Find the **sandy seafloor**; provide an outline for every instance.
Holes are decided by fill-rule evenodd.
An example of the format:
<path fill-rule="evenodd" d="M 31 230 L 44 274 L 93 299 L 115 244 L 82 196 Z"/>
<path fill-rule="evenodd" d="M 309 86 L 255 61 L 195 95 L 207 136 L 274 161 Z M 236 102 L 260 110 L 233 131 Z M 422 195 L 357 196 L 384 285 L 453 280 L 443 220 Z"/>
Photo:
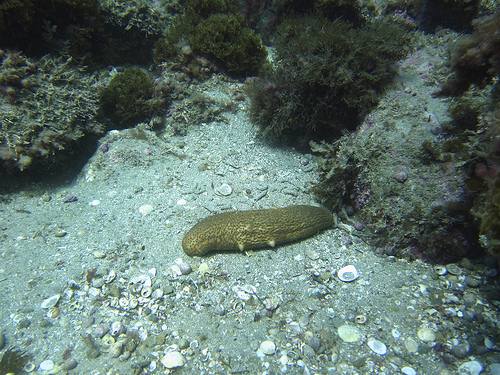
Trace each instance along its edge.
<path fill-rule="evenodd" d="M 29 354 L 36 373 L 57 373 L 61 365 L 72 368 L 71 360 L 78 362 L 71 374 L 137 374 L 141 373 L 216 374 L 455 374 L 500 374 L 498 280 L 493 271 L 480 264 L 440 276 L 431 264 L 379 255 L 358 237 L 355 229 L 345 222 L 300 242 L 252 252 L 215 252 L 203 258 L 191 258 L 182 253 L 181 242 L 184 234 L 200 219 L 217 212 L 289 206 L 296 204 L 318 204 L 309 190 L 318 179 L 316 157 L 273 142 L 258 134 L 248 119 L 244 101 L 235 113 L 226 113 L 227 123 L 194 124 L 186 136 L 161 139 L 149 131 L 138 137 L 135 130 L 111 131 L 98 142 L 108 146 L 97 150 L 75 179 L 62 184 L 37 184 L 5 195 L 1 205 L 0 270 L 0 326 L 6 347 L 17 347 Z M 429 95 L 435 88 L 426 86 L 420 76 L 429 63 L 424 52 L 418 52 L 406 61 L 396 84 L 387 94 L 388 103 L 397 97 L 440 117 L 447 116 L 444 102 Z M 354 265 L 360 277 L 352 282 L 342 282 L 335 273 L 346 265 Z M 180 353 L 180 367 L 168 371 L 161 361 L 170 352 Z M 101 336 L 113 325 L 126 332 L 123 337 Z M 45 299 L 59 295 L 56 309 L 40 308 Z M 399 127 L 405 127 L 405 112 L 393 116 Z M 38 366 L 47 359 L 53 362 L 54 369 L 43 371 Z M 347 325 L 353 343 L 338 334 Z M 465 275 L 480 280 L 472 287 L 465 282 Z M 421 133 L 429 133 L 428 125 L 423 119 Z M 214 91 L 212 96 L 223 99 L 225 93 Z M 70 196 L 76 197 L 76 201 L 64 202 Z M 384 116 L 380 108 L 374 115 Z"/>

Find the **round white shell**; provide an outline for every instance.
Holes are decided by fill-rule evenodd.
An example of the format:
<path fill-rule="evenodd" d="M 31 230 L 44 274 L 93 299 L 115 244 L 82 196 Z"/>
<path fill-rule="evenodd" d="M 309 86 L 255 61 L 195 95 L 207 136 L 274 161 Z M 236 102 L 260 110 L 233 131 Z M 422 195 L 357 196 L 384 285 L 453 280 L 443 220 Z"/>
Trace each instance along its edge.
<path fill-rule="evenodd" d="M 339 327 L 338 328 L 338 334 L 341 339 L 345 342 L 349 343 L 353 343 L 361 340 L 362 336 L 360 331 L 357 327 L 349 325 L 346 324 Z"/>
<path fill-rule="evenodd" d="M 166 368 L 171 369 L 183 366 L 186 362 L 186 360 L 180 352 L 177 351 L 173 351 L 168 353 L 161 359 L 161 362 Z"/>
<path fill-rule="evenodd" d="M 260 346 L 260 350 L 265 354 L 267 355 L 271 355 L 275 353 L 276 349 L 275 343 L 269 340 L 266 340 L 262 342 Z"/>
<path fill-rule="evenodd" d="M 58 294 L 44 300 L 41 304 L 40 307 L 43 309 L 47 309 L 55 306 L 58 302 L 60 298 L 60 294 Z"/>
<path fill-rule="evenodd" d="M 347 265 L 349 266 L 344 267 L 339 270 L 337 275 L 340 280 L 344 282 L 351 282 L 357 279 L 359 276 L 357 269 L 352 265 Z"/>

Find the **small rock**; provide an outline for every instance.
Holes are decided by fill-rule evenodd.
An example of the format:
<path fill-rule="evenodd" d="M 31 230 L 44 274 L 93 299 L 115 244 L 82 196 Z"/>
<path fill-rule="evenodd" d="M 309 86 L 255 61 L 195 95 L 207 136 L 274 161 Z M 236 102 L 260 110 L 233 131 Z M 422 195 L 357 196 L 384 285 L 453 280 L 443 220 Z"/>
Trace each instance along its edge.
<path fill-rule="evenodd" d="M 171 369 L 184 366 L 186 362 L 185 358 L 183 356 L 180 352 L 176 351 L 174 351 L 166 354 L 161 360 L 161 362 L 166 368 Z"/>
<path fill-rule="evenodd" d="M 78 363 L 75 359 L 71 358 L 70 358 L 61 364 L 61 370 L 64 371 L 69 371 L 77 367 Z"/>
<path fill-rule="evenodd" d="M 408 173 L 405 171 L 400 170 L 402 171 L 398 171 L 395 173 L 395 177 L 398 182 L 403 183 L 407 181 L 408 177 Z"/>

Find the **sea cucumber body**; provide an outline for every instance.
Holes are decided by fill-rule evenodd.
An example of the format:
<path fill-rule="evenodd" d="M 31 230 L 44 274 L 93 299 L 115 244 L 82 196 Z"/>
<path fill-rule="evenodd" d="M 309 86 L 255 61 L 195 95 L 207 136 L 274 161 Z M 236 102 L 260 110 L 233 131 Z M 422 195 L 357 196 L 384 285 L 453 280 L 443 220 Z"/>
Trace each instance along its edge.
<path fill-rule="evenodd" d="M 278 245 L 284 243 L 294 241 L 308 237 L 327 227 L 331 226 L 333 222 L 333 214 L 325 208 L 305 205 L 297 205 L 288 207 L 257 210 L 228 212 L 215 215 L 203 219 L 190 229 L 183 238 L 182 245 L 184 252 L 191 256 L 201 256 L 212 250 L 246 250 Z"/>

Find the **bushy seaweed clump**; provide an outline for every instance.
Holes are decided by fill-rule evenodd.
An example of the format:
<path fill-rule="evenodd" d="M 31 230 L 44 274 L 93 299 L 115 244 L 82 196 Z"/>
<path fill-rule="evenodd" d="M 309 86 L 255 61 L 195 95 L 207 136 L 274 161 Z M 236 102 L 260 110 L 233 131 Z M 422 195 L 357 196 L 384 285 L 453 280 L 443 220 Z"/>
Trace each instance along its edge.
<path fill-rule="evenodd" d="M 188 46 L 197 55 L 201 55 L 213 60 L 229 73 L 234 75 L 241 76 L 255 74 L 261 66 L 267 54 L 259 38 L 252 30 L 245 26 L 244 16 L 237 14 L 236 2 L 231 0 L 213 0 L 209 1 L 187 0 L 185 4 L 185 12 L 170 29 L 166 37 L 158 40 L 154 53 L 154 62 L 161 63 L 167 61 L 175 61 L 181 53 L 181 49 Z"/>
<path fill-rule="evenodd" d="M 104 115 L 113 121 L 115 126 L 124 127 L 132 126 L 151 117 L 165 101 L 162 96 L 153 97 L 154 89 L 154 85 L 152 79 L 144 71 L 139 68 L 128 68 L 120 73 L 116 73 L 109 83 L 107 87 L 102 91 L 100 101 Z"/>
<path fill-rule="evenodd" d="M 403 27 L 385 20 L 375 20 L 364 27 L 356 28 L 348 22 L 341 19 L 330 20 L 317 14 L 301 17 L 290 17 L 279 26 L 275 40 L 276 52 L 275 65 L 268 70 L 262 79 L 258 79 L 250 86 L 249 93 L 252 100 L 250 117 L 264 132 L 279 135 L 292 132 L 298 136 L 328 139 L 336 137 L 345 129 L 355 129 L 360 119 L 360 114 L 369 112 L 377 103 L 386 86 L 390 83 L 396 71 L 394 65 L 395 61 L 406 55 L 410 38 L 409 34 Z"/>
<path fill-rule="evenodd" d="M 4 353 L 0 361 L 0 375 L 5 375 L 12 374 L 17 375 L 22 373 L 25 365 L 27 364 L 29 357 L 26 353 L 20 350 L 12 348 L 8 348 Z"/>
<path fill-rule="evenodd" d="M 475 29 L 473 33 L 458 40 L 452 50 L 450 62 L 452 73 L 451 77 L 435 95 L 438 96 L 460 96 L 473 85 L 483 89 L 488 84 L 492 82 L 493 78 L 500 76 L 500 11 L 495 14 L 477 19 L 472 22 Z"/>

